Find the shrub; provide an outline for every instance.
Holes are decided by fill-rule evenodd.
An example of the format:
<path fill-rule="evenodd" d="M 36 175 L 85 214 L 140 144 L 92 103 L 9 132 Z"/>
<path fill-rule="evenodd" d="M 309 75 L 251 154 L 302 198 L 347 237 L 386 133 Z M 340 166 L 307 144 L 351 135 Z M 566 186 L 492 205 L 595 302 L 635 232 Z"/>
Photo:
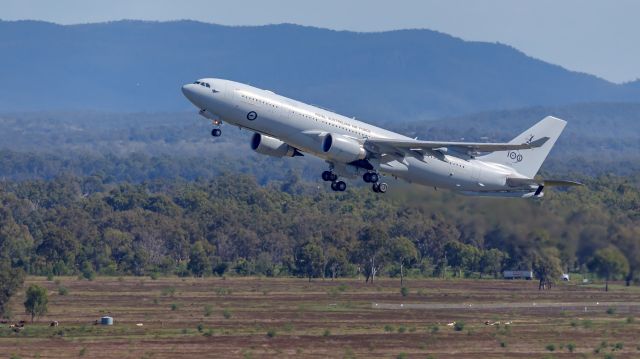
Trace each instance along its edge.
<path fill-rule="evenodd" d="M 626 322 L 627 324 L 631 324 L 635 322 L 635 318 L 631 316 L 626 318 Z"/>
<path fill-rule="evenodd" d="M 230 310 L 226 309 L 224 309 L 222 314 L 225 319 L 230 319 L 232 316 L 232 312 Z"/>
<path fill-rule="evenodd" d="M 409 289 L 406 287 L 402 287 L 400 290 L 400 292 L 403 297 L 407 297 L 409 293 Z"/>
<path fill-rule="evenodd" d="M 405 353 L 401 353 L 395 358 L 400 359 L 405 359 L 407 358 L 407 354 Z"/>
<path fill-rule="evenodd" d="M 172 311 L 176 311 L 179 307 L 176 303 L 172 303 L 170 307 Z"/>
<path fill-rule="evenodd" d="M 624 345 L 622 342 L 620 342 L 616 343 L 613 347 L 613 350 L 622 350 Z"/>
<path fill-rule="evenodd" d="M 575 344 L 573 343 L 570 343 L 566 344 L 566 346 L 567 350 L 571 353 L 573 353 L 575 349 Z"/>
<path fill-rule="evenodd" d="M 609 307 L 606 311 L 607 314 L 611 315 L 615 314 L 616 310 L 615 308 Z"/>
<path fill-rule="evenodd" d="M 594 323 L 590 320 L 586 319 L 582 321 L 582 326 L 586 329 L 592 328 L 593 324 Z"/>
<path fill-rule="evenodd" d="M 173 297 L 174 296 L 176 292 L 176 288 L 174 287 L 166 287 L 161 290 L 161 295 L 165 296 L 169 296 Z"/>
<path fill-rule="evenodd" d="M 268 338 L 274 338 L 277 334 L 276 330 L 274 329 L 269 329 L 266 334 Z"/>
<path fill-rule="evenodd" d="M 54 279 L 54 278 L 53 274 L 49 273 L 46 278 L 47 278 L 47 281 L 53 281 Z"/>
<path fill-rule="evenodd" d="M 437 333 L 439 331 L 439 327 L 437 325 L 433 325 L 430 329 L 430 332 L 433 334 Z"/>
<path fill-rule="evenodd" d="M 204 316 L 207 317 L 211 316 L 212 312 L 213 314 L 213 309 L 211 305 L 209 304 L 208 304 L 204 306 Z"/>
<path fill-rule="evenodd" d="M 398 333 L 405 333 L 407 329 L 406 328 L 404 325 L 401 325 L 398 329 Z"/>
<path fill-rule="evenodd" d="M 233 292 L 229 289 L 222 287 L 218 287 L 220 288 L 216 288 L 215 291 L 217 295 L 222 296 L 231 295 L 232 293 Z"/>
<path fill-rule="evenodd" d="M 503 341 L 500 342 L 500 347 L 505 348 L 507 347 L 507 343 Z"/>
<path fill-rule="evenodd" d="M 554 344 L 547 344 L 545 347 L 545 349 L 552 352 L 555 351 L 556 348 Z"/>
<path fill-rule="evenodd" d="M 459 321 L 455 323 L 454 326 L 453 325 L 455 331 L 462 331 L 464 328 L 465 327 L 465 323 L 463 321 Z"/>
<path fill-rule="evenodd" d="M 69 294 L 69 290 L 65 287 L 64 286 L 60 286 L 58 289 L 58 294 L 62 296 L 65 296 Z"/>
<path fill-rule="evenodd" d="M 157 272 L 153 272 L 150 274 L 150 278 L 153 280 L 157 280 L 159 278 L 159 274 Z"/>
<path fill-rule="evenodd" d="M 330 336 L 331 334 L 330 330 L 329 329 L 325 329 L 323 333 L 323 336 L 326 337 Z"/>
<path fill-rule="evenodd" d="M 392 332 L 394 331 L 394 327 L 390 325 L 385 325 L 384 327 L 384 331 L 387 332 Z"/>
<path fill-rule="evenodd" d="M 197 328 L 198 332 L 202 333 L 204 328 L 204 327 L 202 323 L 198 324 Z"/>

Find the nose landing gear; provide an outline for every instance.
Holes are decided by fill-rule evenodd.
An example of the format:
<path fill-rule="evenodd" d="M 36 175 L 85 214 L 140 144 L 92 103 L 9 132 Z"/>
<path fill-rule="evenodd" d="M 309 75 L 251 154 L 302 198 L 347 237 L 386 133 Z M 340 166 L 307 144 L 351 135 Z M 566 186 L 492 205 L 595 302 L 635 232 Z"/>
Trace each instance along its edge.
<path fill-rule="evenodd" d="M 214 137 L 220 137 L 221 135 L 221 129 L 217 128 L 213 128 L 211 132 L 211 135 Z"/>

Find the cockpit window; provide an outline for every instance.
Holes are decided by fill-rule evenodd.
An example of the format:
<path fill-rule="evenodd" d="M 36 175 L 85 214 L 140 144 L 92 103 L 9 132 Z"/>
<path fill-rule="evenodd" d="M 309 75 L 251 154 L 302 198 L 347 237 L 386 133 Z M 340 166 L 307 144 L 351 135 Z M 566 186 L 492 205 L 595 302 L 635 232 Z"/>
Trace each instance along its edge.
<path fill-rule="evenodd" d="M 202 81 L 196 81 L 193 83 L 207 88 L 211 88 L 210 84 Z M 216 92 L 218 91 L 214 90 L 212 91 Z"/>

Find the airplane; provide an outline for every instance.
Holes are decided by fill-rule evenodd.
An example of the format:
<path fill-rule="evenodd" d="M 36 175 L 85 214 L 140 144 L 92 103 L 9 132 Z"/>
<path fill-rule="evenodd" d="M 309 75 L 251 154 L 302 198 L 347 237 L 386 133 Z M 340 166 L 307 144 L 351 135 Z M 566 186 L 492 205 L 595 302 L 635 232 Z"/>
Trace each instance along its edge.
<path fill-rule="evenodd" d="M 578 182 L 563 180 L 544 180 L 534 178 L 545 159 L 566 125 L 566 121 L 548 116 L 507 143 L 427 141 L 415 139 L 279 95 L 273 92 L 230 80 L 211 78 L 204 78 L 182 86 L 183 95 L 199 109 L 199 114 L 213 122 L 212 136 L 218 137 L 222 134 L 220 126 L 225 123 L 253 131 L 250 146 L 255 152 L 275 157 L 295 157 L 310 154 L 324 159 L 330 167 L 320 177 L 331 184 L 331 189 L 338 192 L 345 191 L 347 186 L 341 178 L 361 178 L 377 193 L 385 193 L 388 189 L 387 183 L 380 181 L 383 174 L 412 183 L 453 190 L 468 195 L 500 197 L 542 198 L 546 186 L 578 186 Z"/>

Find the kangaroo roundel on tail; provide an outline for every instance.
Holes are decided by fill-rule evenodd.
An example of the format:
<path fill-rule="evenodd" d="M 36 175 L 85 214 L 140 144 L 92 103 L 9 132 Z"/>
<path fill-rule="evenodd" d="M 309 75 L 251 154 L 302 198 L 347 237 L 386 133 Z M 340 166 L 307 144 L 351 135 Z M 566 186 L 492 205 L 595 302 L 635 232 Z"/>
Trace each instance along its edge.
<path fill-rule="evenodd" d="M 532 178 L 536 175 L 547 156 L 564 129 L 566 125 L 566 121 L 560 119 L 552 116 L 547 116 L 536 124 L 519 135 L 508 143 L 512 144 L 531 143 L 542 138 L 548 138 L 541 146 L 533 148 L 507 151 L 493 152 L 479 158 L 484 161 L 498 163 L 512 168 L 522 175 L 528 178 Z"/>

